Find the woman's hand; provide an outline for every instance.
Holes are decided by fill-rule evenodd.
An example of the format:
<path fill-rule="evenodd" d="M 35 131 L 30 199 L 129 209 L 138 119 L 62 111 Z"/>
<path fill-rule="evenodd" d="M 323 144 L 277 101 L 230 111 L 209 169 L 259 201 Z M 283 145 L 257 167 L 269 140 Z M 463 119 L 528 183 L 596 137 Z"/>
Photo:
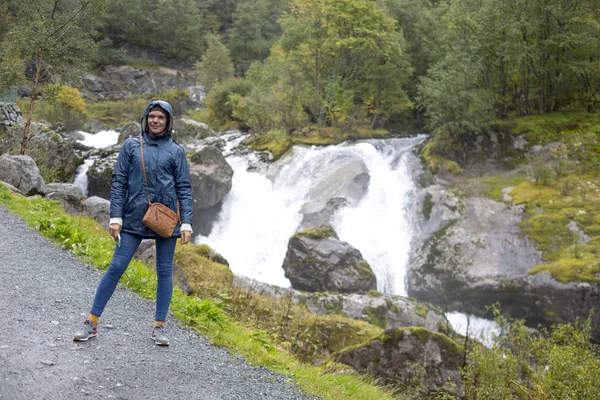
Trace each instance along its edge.
<path fill-rule="evenodd" d="M 180 232 L 181 240 L 181 245 L 184 245 L 191 241 L 191 231 L 182 231 Z"/>
<path fill-rule="evenodd" d="M 116 241 L 118 241 L 118 236 L 121 230 L 121 225 L 119 224 L 114 223 L 109 225 L 109 233 L 113 238 Z"/>

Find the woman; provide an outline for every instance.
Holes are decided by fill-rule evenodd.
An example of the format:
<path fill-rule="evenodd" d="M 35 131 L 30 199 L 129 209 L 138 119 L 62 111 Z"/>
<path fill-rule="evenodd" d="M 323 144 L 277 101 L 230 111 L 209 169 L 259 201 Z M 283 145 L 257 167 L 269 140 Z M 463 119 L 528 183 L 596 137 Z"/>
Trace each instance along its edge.
<path fill-rule="evenodd" d="M 176 239 L 180 235 L 182 246 L 191 240 L 192 228 L 193 204 L 188 167 L 184 149 L 171 139 L 173 124 L 173 114 L 171 104 L 156 99 L 148 105 L 141 120 L 145 165 L 148 187 L 144 183 L 139 137 L 129 138 L 123 143 L 112 177 L 110 204 L 110 218 L 109 233 L 117 243 L 112 260 L 107 271 L 99 283 L 91 311 L 81 330 L 75 333 L 73 341 L 86 341 L 98 333 L 98 320 L 115 289 L 119 280 L 129 264 L 142 239 L 153 238 L 156 243 L 156 271 L 158 279 L 155 321 L 151 337 L 157 345 L 170 345 L 164 327 L 165 321 L 171 300 L 173 288 L 172 269 Z M 156 234 L 142 223 L 142 219 L 148 208 L 148 196 L 148 192 L 151 202 L 159 202 L 177 212 L 179 203 L 181 226 L 176 228 L 172 237 L 166 239 Z"/>

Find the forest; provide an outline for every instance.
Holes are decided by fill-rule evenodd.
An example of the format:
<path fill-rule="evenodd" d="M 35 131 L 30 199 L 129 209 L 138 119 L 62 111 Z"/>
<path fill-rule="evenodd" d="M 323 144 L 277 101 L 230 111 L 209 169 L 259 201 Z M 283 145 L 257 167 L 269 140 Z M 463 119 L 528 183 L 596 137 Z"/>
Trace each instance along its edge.
<path fill-rule="evenodd" d="M 567 110 L 597 112 L 600 107 L 600 2 L 596 0 L 288 0 L 163 0 L 29 1 L 3 0 L 0 4 L 0 83 L 3 88 L 34 81 L 38 67 L 38 80 L 54 76 L 53 81 L 74 85 L 74 72 L 111 65 L 165 65 L 195 69 L 199 83 L 209 91 L 208 117 L 219 126 L 233 121 L 259 134 L 275 130 L 290 132 L 312 125 L 340 127 L 351 130 L 359 126 L 383 127 L 398 122 L 443 132 L 451 137 L 463 138 L 489 131 L 493 120 Z"/>

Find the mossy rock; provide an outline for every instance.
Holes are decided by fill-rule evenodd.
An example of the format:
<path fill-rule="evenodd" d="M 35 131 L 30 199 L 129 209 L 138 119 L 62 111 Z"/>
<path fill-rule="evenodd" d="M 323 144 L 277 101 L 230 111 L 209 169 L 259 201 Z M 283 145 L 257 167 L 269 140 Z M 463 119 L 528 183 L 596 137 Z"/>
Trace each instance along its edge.
<path fill-rule="evenodd" d="M 206 290 L 212 289 L 217 291 L 221 289 L 231 287 L 233 280 L 233 274 L 229 267 L 220 263 L 213 261 L 209 258 L 210 250 L 209 246 L 190 243 L 184 246 L 177 246 L 175 253 L 175 262 L 183 269 L 194 292 L 201 293 Z"/>

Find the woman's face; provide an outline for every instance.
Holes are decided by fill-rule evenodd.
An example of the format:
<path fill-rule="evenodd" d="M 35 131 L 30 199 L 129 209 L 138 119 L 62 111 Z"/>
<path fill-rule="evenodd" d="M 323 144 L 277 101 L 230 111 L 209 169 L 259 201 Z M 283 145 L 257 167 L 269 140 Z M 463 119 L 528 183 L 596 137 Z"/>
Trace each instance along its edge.
<path fill-rule="evenodd" d="M 159 110 L 153 110 L 149 112 L 147 119 L 150 133 L 155 135 L 163 133 L 165 131 L 167 122 L 167 117 L 165 113 Z"/>

